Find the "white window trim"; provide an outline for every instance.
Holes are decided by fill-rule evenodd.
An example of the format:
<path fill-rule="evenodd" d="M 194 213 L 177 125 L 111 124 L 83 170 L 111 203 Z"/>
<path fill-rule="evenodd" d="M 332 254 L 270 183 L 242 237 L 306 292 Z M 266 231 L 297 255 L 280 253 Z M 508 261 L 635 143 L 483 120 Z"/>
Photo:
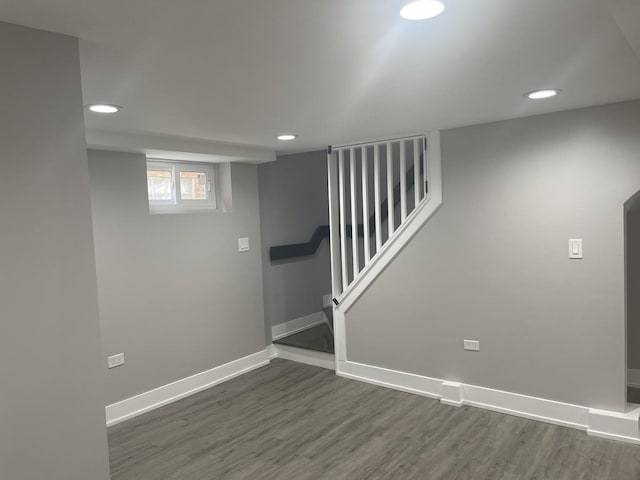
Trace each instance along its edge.
<path fill-rule="evenodd" d="M 148 200 L 150 214 L 170 214 L 212 212 L 217 211 L 216 196 L 216 178 L 215 165 L 204 163 L 191 163 L 167 160 L 151 159 L 147 159 L 147 170 L 151 168 L 168 171 L 172 171 L 172 200 L 158 201 Z M 180 172 L 202 172 L 207 175 L 208 193 L 208 198 L 205 200 L 187 200 L 181 198 L 180 183 Z"/>

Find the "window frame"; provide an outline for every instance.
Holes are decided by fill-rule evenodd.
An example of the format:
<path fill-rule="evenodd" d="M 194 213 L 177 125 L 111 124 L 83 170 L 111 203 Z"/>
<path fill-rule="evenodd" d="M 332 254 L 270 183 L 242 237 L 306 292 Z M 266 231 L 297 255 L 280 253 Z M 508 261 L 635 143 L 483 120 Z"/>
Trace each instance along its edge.
<path fill-rule="evenodd" d="M 171 182 L 172 200 L 153 200 L 149 199 L 148 182 L 147 185 L 147 197 L 150 214 L 196 213 L 201 212 L 213 212 L 217 211 L 216 187 L 216 173 L 215 165 L 206 163 L 186 162 L 171 160 L 148 158 L 146 165 L 147 171 L 154 170 L 170 171 L 172 173 Z M 180 172 L 187 172 L 204 173 L 206 176 L 207 199 L 181 199 Z"/>

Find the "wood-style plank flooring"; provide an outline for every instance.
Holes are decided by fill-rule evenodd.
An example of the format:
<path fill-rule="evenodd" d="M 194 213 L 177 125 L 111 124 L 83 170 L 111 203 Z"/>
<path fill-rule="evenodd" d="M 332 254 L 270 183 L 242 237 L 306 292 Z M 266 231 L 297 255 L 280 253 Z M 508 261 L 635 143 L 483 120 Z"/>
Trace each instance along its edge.
<path fill-rule="evenodd" d="M 640 479 L 640 447 L 587 436 L 584 432 L 468 407 L 459 408 L 443 405 L 435 400 L 341 378 L 328 370 L 277 359 L 269 365 L 198 394 L 109 429 L 112 480 L 179 480 L 257 479 L 261 480 L 346 479 L 476 479 L 623 480 Z"/>

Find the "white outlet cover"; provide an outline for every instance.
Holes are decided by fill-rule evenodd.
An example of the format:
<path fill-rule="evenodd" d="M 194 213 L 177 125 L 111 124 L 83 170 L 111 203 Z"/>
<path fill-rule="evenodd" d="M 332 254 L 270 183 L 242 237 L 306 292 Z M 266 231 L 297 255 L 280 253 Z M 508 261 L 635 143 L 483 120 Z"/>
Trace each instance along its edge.
<path fill-rule="evenodd" d="M 473 340 L 464 340 L 463 342 L 463 346 L 464 350 L 473 351 L 479 351 L 480 349 L 479 341 Z"/>
<path fill-rule="evenodd" d="M 108 362 L 108 367 L 109 369 L 125 364 L 124 353 L 121 353 L 109 357 L 107 358 Z"/>

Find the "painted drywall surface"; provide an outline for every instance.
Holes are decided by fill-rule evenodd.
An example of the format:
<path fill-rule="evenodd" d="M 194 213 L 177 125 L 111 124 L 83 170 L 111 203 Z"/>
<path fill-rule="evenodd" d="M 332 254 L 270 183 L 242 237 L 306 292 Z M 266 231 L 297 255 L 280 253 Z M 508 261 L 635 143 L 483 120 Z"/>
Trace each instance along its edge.
<path fill-rule="evenodd" d="M 106 405 L 209 369 L 264 349 L 264 323 L 262 297 L 261 256 L 256 166 L 236 164 L 231 165 L 233 203 L 232 212 L 153 215 L 149 214 L 146 187 L 146 159 L 142 155 L 89 151 L 89 161 L 103 357 L 125 352 L 125 365 L 104 372 L 106 387 Z M 238 252 L 238 237 L 249 237 L 251 250 L 243 253 Z"/>
<path fill-rule="evenodd" d="M 640 370 L 640 203 L 637 199 L 627 214 L 627 323 L 627 350 L 628 368 Z"/>
<path fill-rule="evenodd" d="M 105 421 L 103 403 L 95 269 L 92 238 L 78 50 L 77 39 L 0 23 L 0 58 L 2 62 L 0 124 L 0 163 L 2 170 L 0 177 L 0 351 L 0 478 L 9 480 L 106 480 L 109 475 Z"/>
<path fill-rule="evenodd" d="M 623 203 L 640 188 L 640 101 L 444 131 L 442 135 L 444 205 L 355 304 L 346 316 L 347 358 L 351 361 L 598 408 L 620 410 L 625 406 L 625 344 Z M 584 260 L 568 260 L 567 239 L 584 238 Z M 480 340 L 479 354 L 462 350 L 463 339 Z"/>
<path fill-rule="evenodd" d="M 276 162 L 263 164 L 258 167 L 260 196 L 260 208 L 263 257 L 264 298 L 267 341 L 271 340 L 270 327 L 275 325 L 322 310 L 322 296 L 331 292 L 329 247 L 328 240 L 324 239 L 315 255 L 273 262 L 269 259 L 269 247 L 309 241 L 318 225 L 328 225 L 327 164 L 325 151 L 313 152 L 279 157 Z"/>

